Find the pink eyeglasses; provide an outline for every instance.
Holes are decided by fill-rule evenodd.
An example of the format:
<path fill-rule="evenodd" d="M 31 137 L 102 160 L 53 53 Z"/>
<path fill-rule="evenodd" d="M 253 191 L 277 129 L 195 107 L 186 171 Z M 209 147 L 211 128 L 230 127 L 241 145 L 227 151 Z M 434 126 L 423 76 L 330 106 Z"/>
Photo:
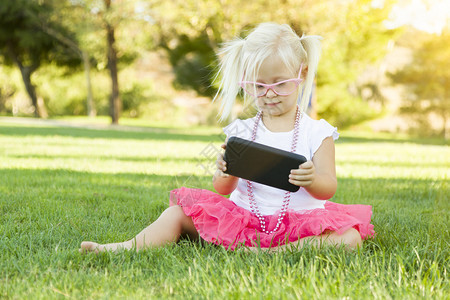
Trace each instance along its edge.
<path fill-rule="evenodd" d="M 263 97 L 268 93 L 269 89 L 273 91 L 276 95 L 283 96 L 287 96 L 291 94 L 296 91 L 299 85 L 303 80 L 299 77 L 301 77 L 302 68 L 303 64 L 302 64 L 297 78 L 290 79 L 281 81 L 273 84 L 265 84 L 257 82 L 247 81 L 242 81 L 238 84 L 244 89 L 245 92 L 254 97 Z"/>

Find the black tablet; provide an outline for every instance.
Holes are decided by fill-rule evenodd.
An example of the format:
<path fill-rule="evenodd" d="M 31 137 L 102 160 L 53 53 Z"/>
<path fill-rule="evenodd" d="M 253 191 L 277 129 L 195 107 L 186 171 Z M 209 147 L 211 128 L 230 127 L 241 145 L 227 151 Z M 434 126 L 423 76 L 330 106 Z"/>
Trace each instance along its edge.
<path fill-rule="evenodd" d="M 300 165 L 307 161 L 304 156 L 265 145 L 236 137 L 232 137 L 228 140 L 224 158 L 227 164 L 227 170 L 225 173 L 238 177 L 288 191 L 294 192 L 298 191 L 299 187 L 288 182 L 291 169 L 298 169 Z"/>

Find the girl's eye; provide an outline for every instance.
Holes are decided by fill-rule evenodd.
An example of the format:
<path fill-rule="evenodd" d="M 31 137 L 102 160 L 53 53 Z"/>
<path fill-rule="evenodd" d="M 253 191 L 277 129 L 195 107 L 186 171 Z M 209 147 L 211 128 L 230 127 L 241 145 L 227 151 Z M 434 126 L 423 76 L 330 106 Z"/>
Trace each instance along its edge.
<path fill-rule="evenodd" d="M 255 88 L 258 89 L 262 89 L 266 88 L 262 85 L 257 85 L 259 84 L 255 85 Z"/>

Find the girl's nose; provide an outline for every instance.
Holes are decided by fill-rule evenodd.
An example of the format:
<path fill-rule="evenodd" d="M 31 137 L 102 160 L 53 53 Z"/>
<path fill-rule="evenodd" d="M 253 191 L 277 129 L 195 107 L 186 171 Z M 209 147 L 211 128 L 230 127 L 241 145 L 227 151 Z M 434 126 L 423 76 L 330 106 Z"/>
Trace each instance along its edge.
<path fill-rule="evenodd" d="M 267 99 L 268 98 L 272 98 L 277 96 L 277 95 L 271 88 L 269 89 L 268 90 L 266 94 Z"/>

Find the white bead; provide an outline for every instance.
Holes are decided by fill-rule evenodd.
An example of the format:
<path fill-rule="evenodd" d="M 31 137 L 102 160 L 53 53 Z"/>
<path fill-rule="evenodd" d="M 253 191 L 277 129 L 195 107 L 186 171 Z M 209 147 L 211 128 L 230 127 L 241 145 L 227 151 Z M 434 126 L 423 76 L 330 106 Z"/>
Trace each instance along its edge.
<path fill-rule="evenodd" d="M 253 192 L 253 188 L 251 182 L 247 180 L 247 190 L 249 198 L 250 205 L 251 211 L 258 217 L 263 232 L 267 234 L 271 234 L 277 231 L 286 213 L 290 200 L 290 192 L 286 192 L 284 198 L 280 213 L 277 220 L 277 224 L 273 231 L 267 231 L 265 227 L 265 222 L 264 218 L 261 214 L 255 200 Z M 291 152 L 295 152 L 298 139 L 298 135 L 300 119 L 304 114 L 298 110 L 300 109 L 297 106 L 296 118 L 295 117 L 294 130 L 292 144 L 291 148 Z M 259 122 L 262 117 L 262 112 L 258 112 L 253 129 L 252 136 L 252 141 L 255 141 L 256 137 L 257 129 Z"/>

